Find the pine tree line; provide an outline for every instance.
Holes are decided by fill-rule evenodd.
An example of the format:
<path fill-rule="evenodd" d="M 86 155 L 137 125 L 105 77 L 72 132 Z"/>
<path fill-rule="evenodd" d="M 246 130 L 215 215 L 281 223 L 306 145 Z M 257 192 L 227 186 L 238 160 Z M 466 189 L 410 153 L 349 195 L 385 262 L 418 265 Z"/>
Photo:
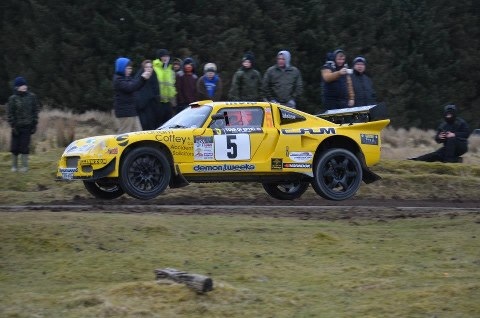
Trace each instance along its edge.
<path fill-rule="evenodd" d="M 11 93 L 12 78 L 20 74 L 27 78 L 33 90 L 49 105 L 81 112 L 91 109 L 108 110 L 112 108 L 112 78 L 114 60 L 119 56 L 128 56 L 139 65 L 143 59 L 152 59 L 157 48 L 168 48 L 177 58 L 192 57 L 197 61 L 197 72 L 205 62 L 216 62 L 227 88 L 244 52 L 249 50 L 255 52 L 257 68 L 263 73 L 273 63 L 277 51 L 287 48 L 292 54 L 293 64 L 301 70 L 305 84 L 305 93 L 299 104 L 301 109 L 314 113 L 321 112 L 320 97 L 320 70 L 327 52 L 340 47 L 347 52 L 349 63 L 357 55 L 365 56 L 368 62 L 367 69 L 373 80 L 380 100 L 387 103 L 392 124 L 397 127 L 434 127 L 439 119 L 441 106 L 447 103 L 457 103 L 462 115 L 473 126 L 479 127 L 480 103 L 480 3 L 473 0 L 460 0 L 453 2 L 442 0 L 367 0 L 362 2 L 313 0 L 302 1 L 270 0 L 180 0 L 176 1 L 156 0 L 98 0 L 82 2 L 71 0 L 4 0 L 0 5 L 0 57 L 0 102 L 4 103 Z"/>

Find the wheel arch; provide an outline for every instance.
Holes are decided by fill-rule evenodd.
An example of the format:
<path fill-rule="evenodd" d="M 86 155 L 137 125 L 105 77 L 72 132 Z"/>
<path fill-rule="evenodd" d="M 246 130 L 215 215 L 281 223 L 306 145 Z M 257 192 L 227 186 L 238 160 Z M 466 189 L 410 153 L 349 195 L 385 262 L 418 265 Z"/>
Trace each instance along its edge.
<path fill-rule="evenodd" d="M 365 165 L 365 160 L 361 149 L 357 143 L 352 139 L 348 137 L 344 136 L 332 136 L 322 141 L 317 148 L 315 153 L 313 162 L 317 161 L 322 152 L 334 148 L 342 148 L 348 150 L 354 154 L 358 158 L 362 164 L 362 166 Z"/>
<path fill-rule="evenodd" d="M 380 179 L 380 176 L 377 175 L 368 168 L 366 164 L 365 156 L 357 142 L 350 138 L 346 136 L 331 136 L 320 143 L 315 153 L 314 157 L 313 162 L 316 163 L 321 154 L 325 151 L 329 149 L 336 148 L 342 148 L 347 150 L 353 153 L 358 159 L 362 167 L 363 175 L 362 179 L 366 184 L 371 183 Z"/>
<path fill-rule="evenodd" d="M 127 147 L 122 153 L 122 154 L 120 158 L 119 166 L 119 168 L 121 164 L 126 155 L 131 151 L 137 148 L 142 147 L 151 147 L 157 149 L 161 151 L 166 155 L 170 165 L 170 166 L 173 172 L 174 170 L 174 163 L 173 156 L 168 147 L 164 144 L 160 142 L 151 140 L 141 140 L 143 141 L 138 141 L 127 146 Z"/>

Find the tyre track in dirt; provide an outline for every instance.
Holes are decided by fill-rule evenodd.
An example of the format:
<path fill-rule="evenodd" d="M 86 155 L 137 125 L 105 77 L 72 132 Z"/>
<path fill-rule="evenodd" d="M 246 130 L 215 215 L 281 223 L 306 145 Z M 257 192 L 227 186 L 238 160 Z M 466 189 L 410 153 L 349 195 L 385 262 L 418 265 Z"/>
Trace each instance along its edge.
<path fill-rule="evenodd" d="M 189 215 L 215 215 L 263 217 L 289 217 L 307 220 L 311 219 L 320 220 L 374 219 L 378 220 L 421 217 L 426 218 L 438 216 L 447 216 L 452 218 L 462 215 L 480 215 L 480 210 L 476 202 L 461 203 L 455 202 L 428 205 L 426 201 L 417 201 L 402 205 L 395 201 L 385 201 L 391 204 L 373 205 L 360 204 L 355 201 L 355 205 L 343 203 L 332 205 L 257 205 L 225 204 L 212 205 L 198 204 L 101 204 L 97 202 L 93 204 L 60 203 L 54 204 L 8 205 L 0 205 L 0 212 L 25 212 L 29 211 L 68 212 L 95 213 L 154 214 Z"/>

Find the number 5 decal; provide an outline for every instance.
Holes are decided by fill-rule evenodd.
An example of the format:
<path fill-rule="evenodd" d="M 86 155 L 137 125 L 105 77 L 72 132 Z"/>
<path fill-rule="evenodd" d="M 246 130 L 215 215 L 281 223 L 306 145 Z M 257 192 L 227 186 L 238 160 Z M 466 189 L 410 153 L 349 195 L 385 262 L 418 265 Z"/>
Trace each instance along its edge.
<path fill-rule="evenodd" d="M 215 153 L 215 160 L 250 160 L 250 139 L 248 134 L 238 134 L 236 135 L 214 135 Z"/>

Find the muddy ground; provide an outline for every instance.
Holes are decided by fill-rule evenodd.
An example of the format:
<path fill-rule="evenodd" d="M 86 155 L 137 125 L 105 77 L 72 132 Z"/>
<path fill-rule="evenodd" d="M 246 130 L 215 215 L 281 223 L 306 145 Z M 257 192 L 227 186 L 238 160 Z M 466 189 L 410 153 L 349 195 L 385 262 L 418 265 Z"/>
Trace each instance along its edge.
<path fill-rule="evenodd" d="M 209 215 L 213 214 L 228 215 L 242 215 L 256 217 L 291 217 L 300 219 L 339 220 L 349 220 L 362 219 L 383 220 L 401 218 L 432 217 L 442 215 L 446 215 L 453 218 L 460 215 L 471 214 L 479 215 L 480 224 L 480 201 L 442 200 L 420 200 L 368 199 L 356 198 L 338 202 L 325 200 L 314 197 L 309 197 L 291 201 L 283 201 L 264 196 L 249 198 L 201 195 L 203 196 L 196 196 L 163 197 L 148 201 L 137 200 L 124 196 L 118 199 L 110 201 L 103 201 L 88 197 L 77 195 L 72 200 L 58 201 L 38 204 L 34 202 L 20 206 L 0 206 L 0 211 L 42 211 L 65 212 L 118 213 L 154 213 L 184 215 Z"/>

